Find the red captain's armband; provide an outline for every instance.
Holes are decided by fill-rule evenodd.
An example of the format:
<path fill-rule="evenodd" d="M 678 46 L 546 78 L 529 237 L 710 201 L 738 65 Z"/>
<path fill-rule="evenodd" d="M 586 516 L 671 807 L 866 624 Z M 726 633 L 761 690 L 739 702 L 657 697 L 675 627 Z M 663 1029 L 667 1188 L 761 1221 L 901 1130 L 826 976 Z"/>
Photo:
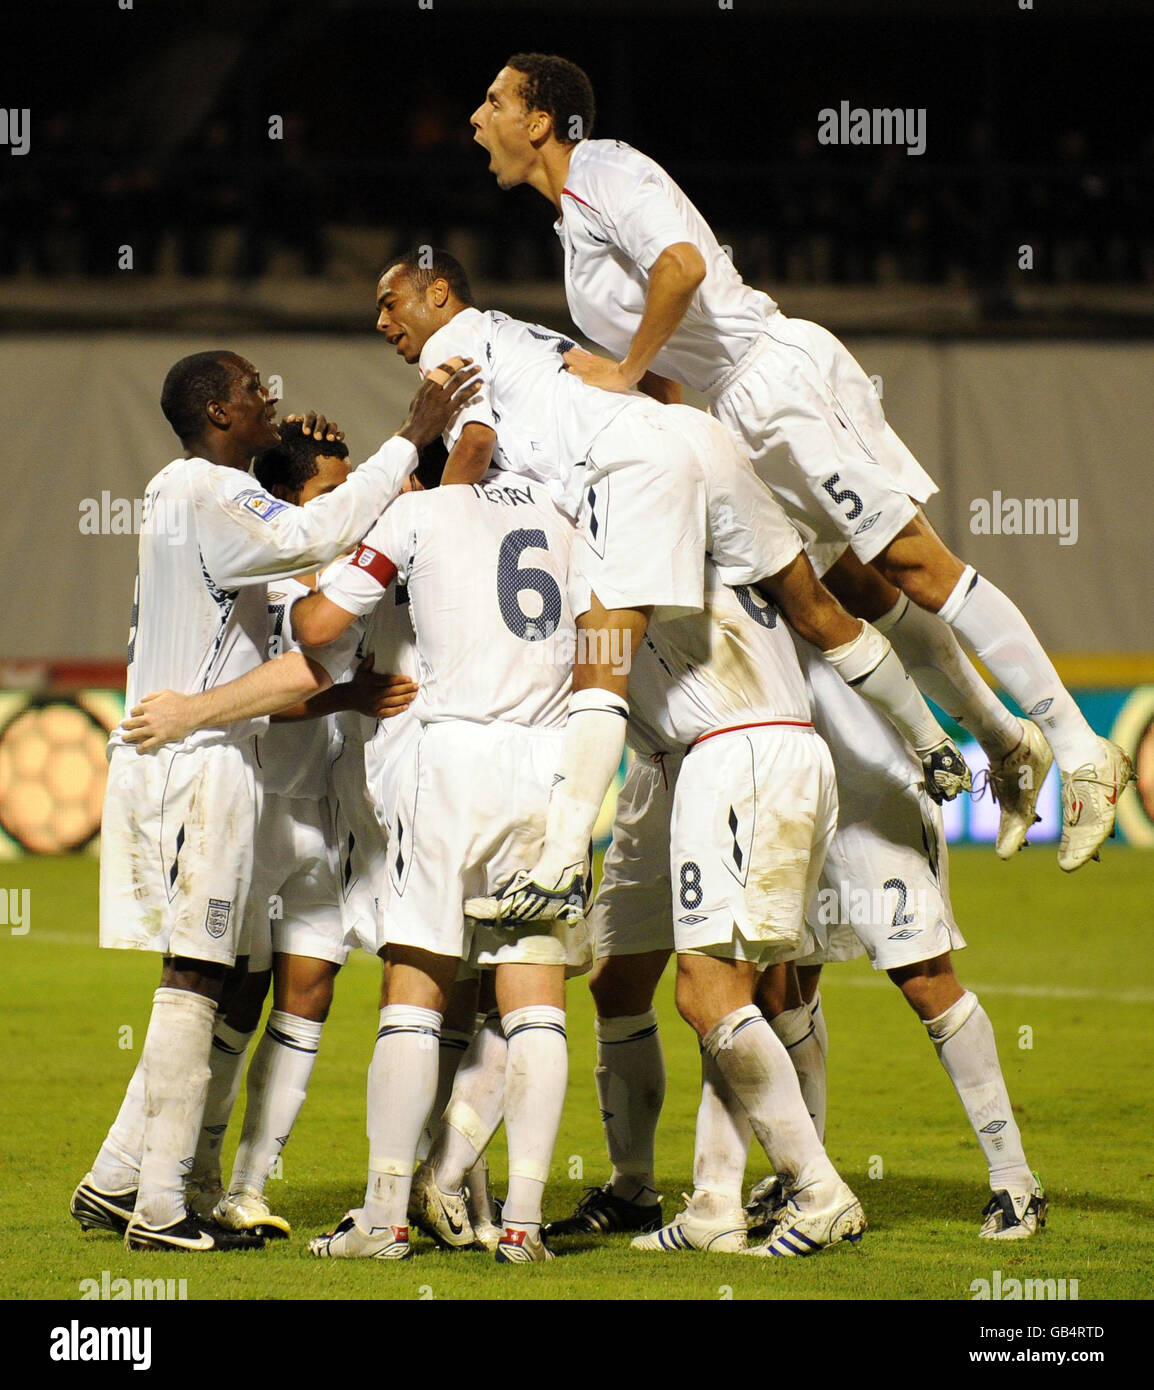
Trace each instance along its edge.
<path fill-rule="evenodd" d="M 352 562 L 355 566 L 369 573 L 383 588 L 387 588 L 397 575 L 397 567 L 383 553 L 361 544 L 357 549 Z"/>

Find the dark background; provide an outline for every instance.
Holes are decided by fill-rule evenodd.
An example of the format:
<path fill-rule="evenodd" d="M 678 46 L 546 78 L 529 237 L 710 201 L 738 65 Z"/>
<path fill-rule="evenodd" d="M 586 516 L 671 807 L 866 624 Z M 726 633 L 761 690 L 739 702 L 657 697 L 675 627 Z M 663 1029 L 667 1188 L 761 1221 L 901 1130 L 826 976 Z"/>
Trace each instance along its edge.
<path fill-rule="evenodd" d="M 988 316 L 1005 310 L 1001 291 L 1014 281 L 1019 243 L 1035 246 L 1034 284 L 1154 285 L 1154 120 L 1150 97 L 1154 23 L 1148 4 L 1096 7 L 1046 0 L 1023 12 L 1015 0 L 786 3 L 696 1 L 527 4 L 403 0 L 137 1 L 123 12 L 115 0 L 44 0 L 7 7 L 8 57 L 3 102 L 31 109 L 31 153 L 15 159 L 0 149 L 0 278 L 116 277 L 118 245 L 133 244 L 136 272 L 257 281 L 284 250 L 307 277 L 342 275 L 334 227 L 379 228 L 379 254 L 467 231 L 480 280 L 554 280 L 560 269 L 548 205 L 528 189 L 499 193 L 466 121 L 510 51 L 559 51 L 588 69 L 598 96 L 597 134 L 627 139 L 659 160 L 682 182 L 753 283 L 962 285 L 977 292 Z M 927 152 L 817 144 L 818 111 L 845 100 L 858 107 L 926 107 Z M 269 115 L 284 116 L 285 139 L 268 139 Z M 236 232 L 226 250 L 214 240 L 222 227 Z"/>

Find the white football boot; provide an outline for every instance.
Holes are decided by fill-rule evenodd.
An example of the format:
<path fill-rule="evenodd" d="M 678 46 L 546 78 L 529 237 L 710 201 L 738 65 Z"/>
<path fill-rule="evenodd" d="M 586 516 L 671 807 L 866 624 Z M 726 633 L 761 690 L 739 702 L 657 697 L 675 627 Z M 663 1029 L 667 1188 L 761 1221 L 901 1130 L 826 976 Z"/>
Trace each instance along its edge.
<path fill-rule="evenodd" d="M 291 1227 L 287 1219 L 272 1213 L 265 1197 L 249 1188 L 238 1192 L 226 1194 L 216 1205 L 212 1214 L 213 1220 L 226 1229 L 234 1231 L 251 1231 L 271 1239 L 285 1239 L 291 1235 Z"/>
<path fill-rule="evenodd" d="M 1072 872 L 1091 859 L 1096 859 L 1101 845 L 1114 831 L 1117 800 L 1135 778 L 1133 765 L 1125 752 L 1114 743 L 1101 739 L 1103 757 L 1099 763 L 1085 765 L 1062 777 L 1063 826 L 1058 855 L 1059 866 L 1063 871 Z"/>
<path fill-rule="evenodd" d="M 744 1252 L 748 1246 L 746 1216 L 739 1205 L 707 1215 L 702 1212 L 703 1203 L 682 1193 L 686 1206 L 672 1221 L 656 1230 L 636 1237 L 631 1242 L 631 1248 L 645 1251 L 676 1252 L 695 1250 L 717 1253 L 731 1253 Z"/>
<path fill-rule="evenodd" d="M 1045 1226 L 1048 1204 L 1048 1200 L 1037 1174 L 1035 1172 L 1033 1189 L 1024 1193 L 1012 1194 L 1005 1190 L 995 1192 L 982 1213 L 984 1220 L 978 1235 L 984 1238 L 1002 1240 L 1027 1239 Z"/>
<path fill-rule="evenodd" d="M 787 1203 L 786 1212 L 765 1244 L 747 1248 L 743 1253 L 760 1257 L 805 1257 L 843 1240 L 856 1244 L 861 1238 L 867 1224 L 860 1202 L 843 1182 L 836 1189 L 830 1202 L 814 1210 L 803 1209 L 793 1197 Z"/>
<path fill-rule="evenodd" d="M 323 1234 L 310 1240 L 308 1248 L 311 1254 L 319 1258 L 369 1258 L 383 1260 L 398 1260 L 410 1258 L 409 1228 L 405 1226 L 373 1227 L 367 1234 L 356 1224 L 353 1214 L 349 1212 L 332 1232 Z"/>
<path fill-rule="evenodd" d="M 507 1264 L 546 1262 L 556 1258 L 555 1254 L 544 1243 L 539 1233 L 534 1236 L 524 1230 L 506 1226 L 494 1252 L 495 1262 Z"/>
<path fill-rule="evenodd" d="M 992 794 L 1000 809 L 1000 822 L 995 844 L 996 855 L 1004 859 L 1011 859 L 1024 845 L 1029 831 L 1040 818 L 1036 815 L 1035 806 L 1044 781 L 1053 762 L 1053 755 L 1040 729 L 1031 721 L 1022 719 L 1023 736 L 1018 745 L 1001 758 L 990 762 L 989 779 Z"/>
<path fill-rule="evenodd" d="M 413 1178 L 408 1209 L 409 1221 L 427 1234 L 442 1248 L 451 1250 L 468 1248 L 474 1244 L 475 1236 L 463 1194 L 458 1192 L 445 1192 L 440 1189 L 427 1165 L 422 1164 Z"/>

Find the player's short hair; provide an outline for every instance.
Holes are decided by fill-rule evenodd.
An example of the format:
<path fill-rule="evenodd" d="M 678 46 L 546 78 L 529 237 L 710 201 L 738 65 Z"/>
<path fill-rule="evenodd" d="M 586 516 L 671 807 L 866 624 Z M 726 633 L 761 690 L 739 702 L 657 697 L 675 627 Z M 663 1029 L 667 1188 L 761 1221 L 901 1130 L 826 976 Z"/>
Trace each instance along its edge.
<path fill-rule="evenodd" d="M 504 65 L 521 74 L 520 95 L 527 109 L 544 111 L 551 117 L 555 136 L 563 145 L 573 145 L 581 138 L 589 138 L 593 132 L 596 111 L 593 87 L 587 74 L 575 64 L 559 55 L 533 54 L 513 54 Z M 570 129 L 574 116 L 578 119 L 579 136 L 571 136 Z"/>
<path fill-rule="evenodd" d="M 429 490 L 440 486 L 448 456 L 448 452 L 441 438 L 436 438 L 420 452 L 418 465 L 413 474 L 424 489 Z"/>
<path fill-rule="evenodd" d="M 318 472 L 318 459 L 323 456 L 345 459 L 349 456 L 348 446 L 342 441 L 329 441 L 304 436 L 302 422 L 290 422 L 279 425 L 280 442 L 259 454 L 254 462 L 253 474 L 262 487 L 270 491 L 278 487 L 289 495 L 299 495 L 308 481 Z"/>
<path fill-rule="evenodd" d="M 214 400 L 226 400 L 230 397 L 239 366 L 237 354 L 227 350 L 213 350 L 193 354 L 182 358 L 170 368 L 163 384 L 160 403 L 162 412 L 183 445 L 201 438 L 206 425 L 205 413 L 208 403 Z"/>
<path fill-rule="evenodd" d="M 424 292 L 438 279 L 445 279 L 455 297 L 468 306 L 472 306 L 474 301 L 466 271 L 459 261 L 448 252 L 441 249 L 425 246 L 393 257 L 384 267 L 380 273 L 378 281 L 395 267 L 402 266 L 407 277 L 418 291 Z"/>

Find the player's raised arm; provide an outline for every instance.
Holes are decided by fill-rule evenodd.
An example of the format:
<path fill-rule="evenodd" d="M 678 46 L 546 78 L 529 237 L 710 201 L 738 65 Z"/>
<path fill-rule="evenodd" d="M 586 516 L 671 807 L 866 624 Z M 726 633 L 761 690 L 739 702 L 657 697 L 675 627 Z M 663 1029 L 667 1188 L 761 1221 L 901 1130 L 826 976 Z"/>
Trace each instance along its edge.
<path fill-rule="evenodd" d="M 465 426 L 450 452 L 442 476 L 441 485 L 478 483 L 490 467 L 497 438 L 495 430 L 480 422 L 470 422 Z"/>
<path fill-rule="evenodd" d="M 415 394 L 401 428 L 339 488 L 296 508 L 255 486 L 251 478 L 234 470 L 220 470 L 210 478 L 210 494 L 198 505 L 201 551 L 208 574 L 224 590 L 299 574 L 319 567 L 356 543 L 399 492 L 418 461 L 419 450 L 438 437 L 475 392 L 477 369 L 456 359 L 429 375 Z"/>
<path fill-rule="evenodd" d="M 689 242 L 677 242 L 663 249 L 650 270 L 644 312 L 624 360 L 617 362 L 574 348 L 564 355 L 569 370 L 591 385 L 614 391 L 628 391 L 639 384 L 660 351 L 676 331 L 706 275 L 706 263 L 697 247 Z"/>
<path fill-rule="evenodd" d="M 305 645 L 316 648 L 326 647 L 338 641 L 357 619 L 371 612 L 397 575 L 398 570 L 380 546 L 388 532 L 386 516 L 378 522 L 352 556 L 321 574 L 318 591 L 296 600 L 291 615 L 294 636 Z"/>
<path fill-rule="evenodd" d="M 191 695 L 168 690 L 147 694 L 122 723 L 124 741 L 137 747 L 140 752 L 154 752 L 165 744 L 179 742 L 198 729 L 209 728 L 271 714 L 305 700 L 332 685 L 330 674 L 319 662 L 295 650 L 264 663 L 231 682 Z"/>

